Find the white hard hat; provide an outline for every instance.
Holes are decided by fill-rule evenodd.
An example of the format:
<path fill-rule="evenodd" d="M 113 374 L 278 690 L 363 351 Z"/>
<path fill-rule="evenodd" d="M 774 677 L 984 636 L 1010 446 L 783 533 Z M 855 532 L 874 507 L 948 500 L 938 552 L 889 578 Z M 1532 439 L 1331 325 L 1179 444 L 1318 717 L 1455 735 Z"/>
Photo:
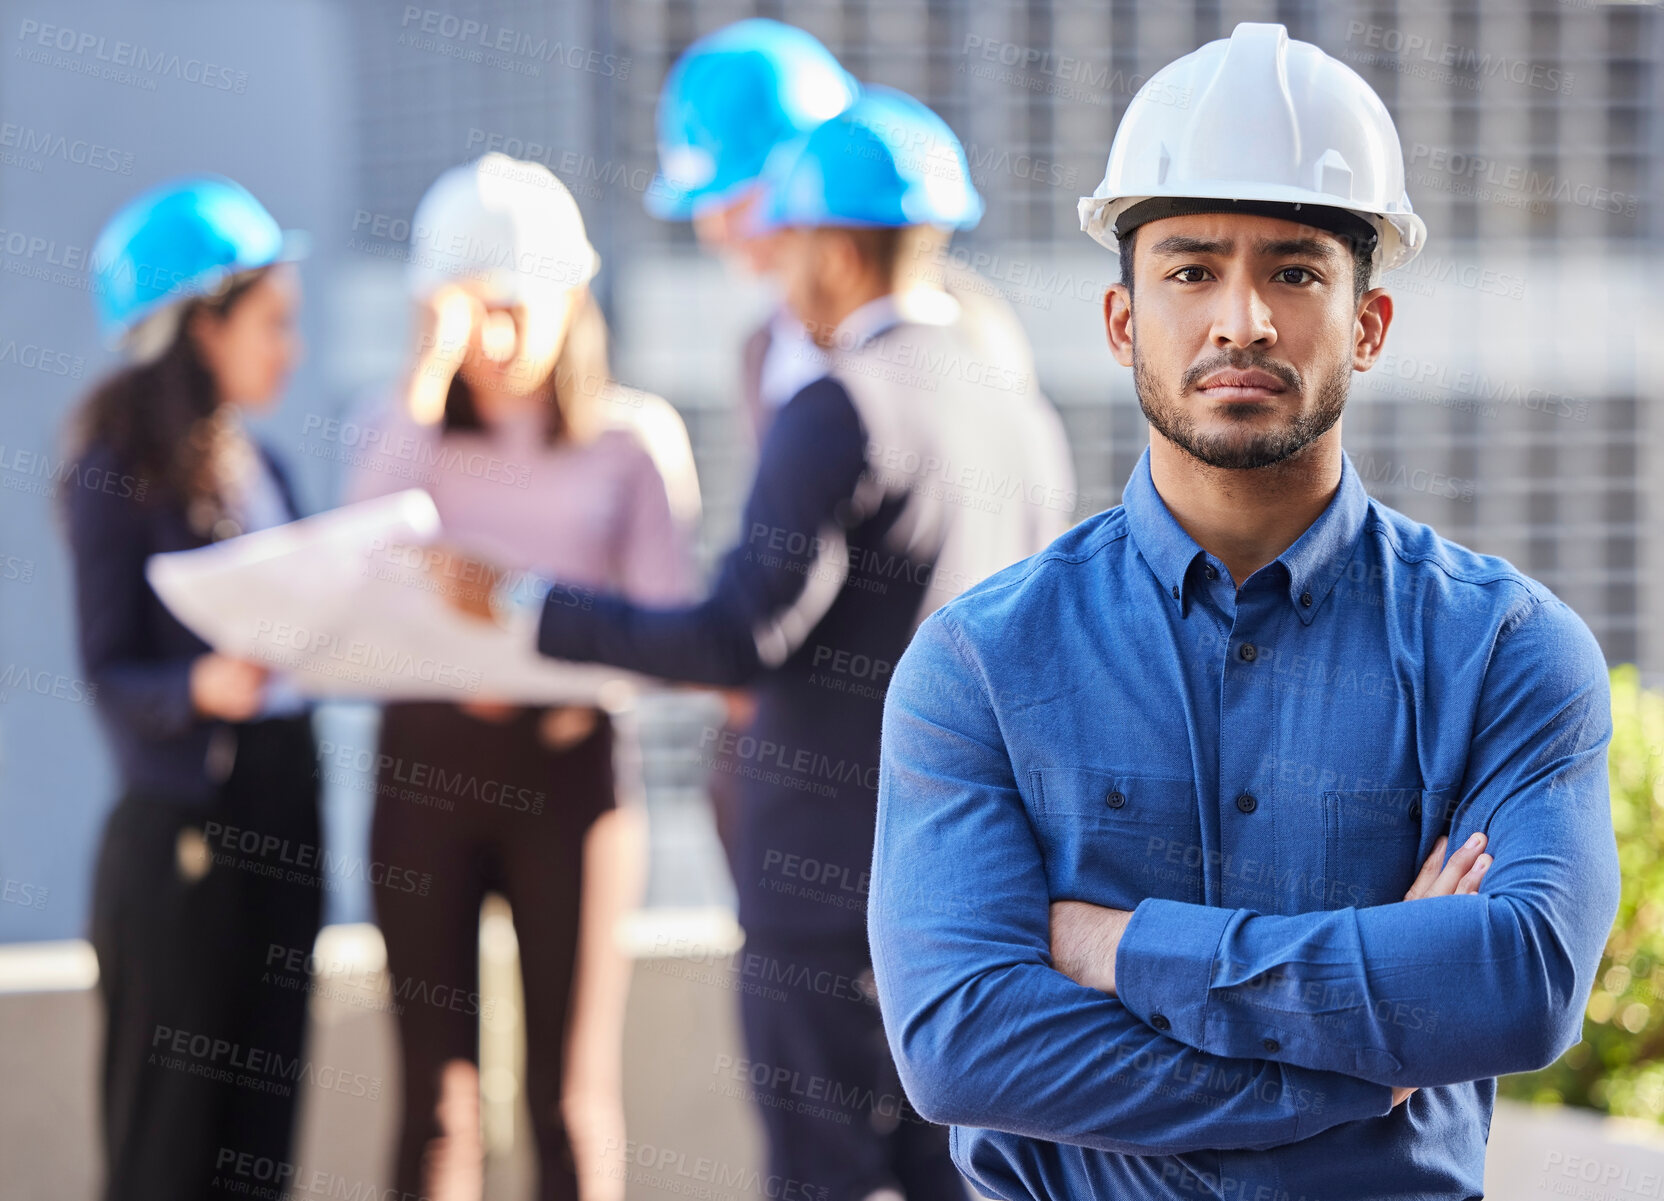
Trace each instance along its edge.
<path fill-rule="evenodd" d="M 412 219 L 407 282 L 412 295 L 423 300 L 446 284 L 470 282 L 483 290 L 486 299 L 506 303 L 555 298 L 590 281 L 599 269 L 599 257 L 587 238 L 581 213 L 566 186 L 544 165 L 490 152 L 476 161 L 447 170 L 427 189 Z"/>
<path fill-rule="evenodd" d="M 1123 233 L 1143 220 L 1184 212 L 1232 210 L 1239 201 L 1244 211 L 1280 216 L 1280 205 L 1302 206 L 1289 218 L 1342 232 L 1345 212 L 1364 218 L 1376 233 L 1371 279 L 1408 262 L 1422 249 L 1427 229 L 1407 198 L 1402 150 L 1393 120 L 1379 97 L 1357 73 L 1313 44 L 1290 39 L 1281 24 L 1241 23 L 1228 39 L 1212 41 L 1154 73 L 1129 104 L 1112 144 L 1104 177 L 1093 195 L 1079 200 L 1081 228 L 1106 247 L 1117 249 L 1117 222 Z"/>

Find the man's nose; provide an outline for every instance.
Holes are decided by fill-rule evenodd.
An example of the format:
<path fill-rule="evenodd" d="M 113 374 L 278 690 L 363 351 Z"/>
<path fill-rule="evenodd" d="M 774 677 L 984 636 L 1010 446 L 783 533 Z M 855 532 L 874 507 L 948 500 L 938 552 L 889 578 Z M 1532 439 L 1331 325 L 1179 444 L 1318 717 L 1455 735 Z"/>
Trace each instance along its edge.
<path fill-rule="evenodd" d="M 1212 344 L 1221 349 L 1256 347 L 1264 348 L 1275 344 L 1277 337 L 1270 306 L 1251 280 L 1242 278 L 1216 291 L 1218 308 L 1215 314 L 1211 338 Z"/>

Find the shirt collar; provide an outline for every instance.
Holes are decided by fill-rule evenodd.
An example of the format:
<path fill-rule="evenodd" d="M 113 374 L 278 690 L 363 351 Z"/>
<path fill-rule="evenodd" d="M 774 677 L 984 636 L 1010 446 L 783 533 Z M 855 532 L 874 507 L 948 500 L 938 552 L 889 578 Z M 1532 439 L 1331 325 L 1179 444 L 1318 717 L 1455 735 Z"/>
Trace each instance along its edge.
<path fill-rule="evenodd" d="M 960 303 L 946 292 L 938 289 L 915 288 L 878 297 L 862 305 L 848 314 L 838 326 L 834 338 L 834 345 L 841 348 L 856 349 L 895 326 L 904 323 L 944 326 L 950 325 L 962 315 Z"/>
<path fill-rule="evenodd" d="M 857 348 L 902 321 L 894 294 L 887 294 L 869 301 L 847 314 L 839 324 L 834 334 L 833 345 L 842 348 Z"/>
<path fill-rule="evenodd" d="M 1343 451 L 1341 479 L 1332 500 L 1306 530 L 1275 560 L 1285 568 L 1290 605 L 1308 625 L 1350 560 L 1368 512 L 1369 498 L 1349 458 Z M 1132 540 L 1167 595 L 1182 614 L 1185 609 L 1193 564 L 1206 553 L 1177 522 L 1155 488 L 1149 467 L 1150 450 L 1146 448 L 1136 465 L 1122 496 Z"/>

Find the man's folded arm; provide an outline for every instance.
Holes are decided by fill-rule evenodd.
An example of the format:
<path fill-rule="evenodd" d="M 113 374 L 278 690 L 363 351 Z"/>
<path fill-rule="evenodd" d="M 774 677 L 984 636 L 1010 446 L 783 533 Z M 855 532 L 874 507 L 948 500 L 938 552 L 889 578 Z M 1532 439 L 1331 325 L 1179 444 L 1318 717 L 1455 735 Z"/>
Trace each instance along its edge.
<path fill-rule="evenodd" d="M 1221 1055 L 1266 1054 L 1283 1063 L 1337 1072 L 1396 1086 L 1428 1086 L 1469 1081 L 1545 1067 L 1580 1037 L 1582 1015 L 1618 901 L 1619 879 L 1610 814 L 1605 750 L 1612 730 L 1605 661 L 1588 630 L 1560 601 L 1534 602 L 1494 643 L 1477 718 L 1465 784 L 1449 843 L 1453 849 L 1480 831 L 1494 860 L 1476 894 L 1284 916 L 1149 900 L 1140 904 L 1121 940 L 1115 962 L 1116 992 L 1129 1010 L 1192 1047 Z"/>
<path fill-rule="evenodd" d="M 1049 949 L 1049 894 L 1043 864 L 980 673 L 942 613 L 925 622 L 898 666 L 886 700 L 875 856 L 869 905 L 869 930 L 884 1025 L 910 1102 L 927 1118 L 942 1123 L 993 1129 L 1125 1154 L 1172 1154 L 1207 1149 L 1266 1148 L 1303 1139 L 1338 1123 L 1389 1112 L 1391 1089 L 1342 1076 L 1253 1058 L 1209 1055 L 1157 1034 L 1112 997 L 1077 984 L 1053 967 Z"/>

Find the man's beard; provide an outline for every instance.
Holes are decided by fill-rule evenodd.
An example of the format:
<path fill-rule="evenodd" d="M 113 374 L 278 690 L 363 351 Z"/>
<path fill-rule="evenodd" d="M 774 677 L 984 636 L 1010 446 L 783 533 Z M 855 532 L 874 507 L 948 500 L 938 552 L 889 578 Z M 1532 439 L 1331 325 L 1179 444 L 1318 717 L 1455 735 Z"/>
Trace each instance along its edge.
<path fill-rule="evenodd" d="M 1198 433 L 1191 415 L 1164 392 L 1134 342 L 1134 380 L 1140 406 L 1149 423 L 1165 438 L 1202 463 L 1221 469 L 1242 470 L 1268 467 L 1289 460 L 1331 429 L 1341 416 L 1347 398 L 1351 371 L 1350 363 L 1342 362 L 1320 382 L 1314 409 L 1298 414 L 1282 426 L 1244 439 L 1229 433 L 1207 434 Z M 1209 375 L 1224 369 L 1257 369 L 1273 375 L 1291 391 L 1303 395 L 1304 383 L 1296 370 L 1257 351 L 1238 350 L 1214 355 L 1187 370 L 1180 383 L 1180 392 L 1194 387 Z M 1244 405 L 1239 412 L 1234 405 L 1224 409 L 1231 419 L 1245 422 L 1259 414 L 1260 407 Z"/>

